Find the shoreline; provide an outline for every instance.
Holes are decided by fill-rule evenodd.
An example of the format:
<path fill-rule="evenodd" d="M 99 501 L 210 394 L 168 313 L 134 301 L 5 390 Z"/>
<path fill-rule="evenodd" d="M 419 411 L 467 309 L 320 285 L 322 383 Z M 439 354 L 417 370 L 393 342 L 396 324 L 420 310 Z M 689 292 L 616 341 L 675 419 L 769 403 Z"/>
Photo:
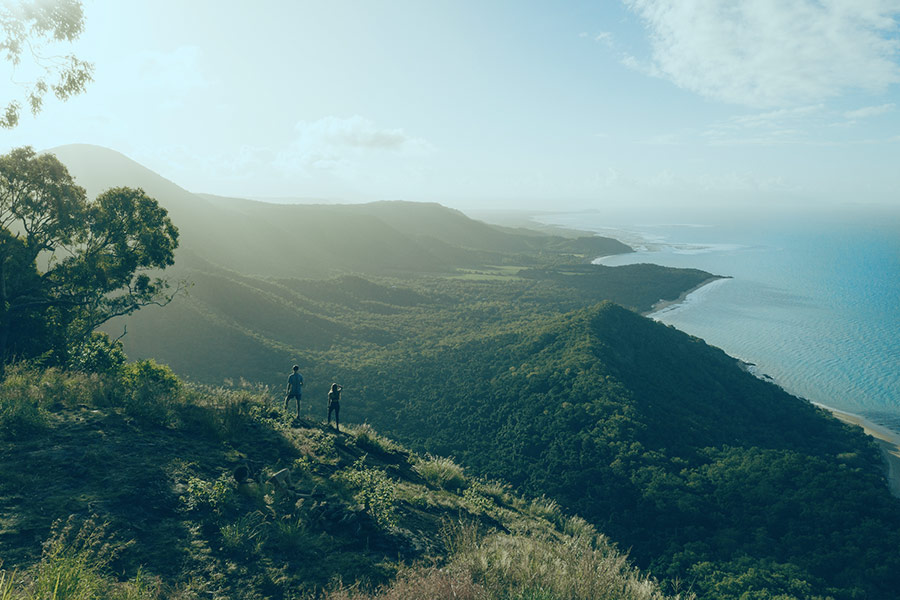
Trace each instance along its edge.
<path fill-rule="evenodd" d="M 716 281 L 727 279 L 731 279 L 731 277 L 723 276 L 712 276 L 693 287 L 681 293 L 676 299 L 668 300 L 660 300 L 653 305 L 650 310 L 642 313 L 642 316 L 651 317 L 655 314 L 676 305 L 684 303 L 690 295 L 704 287 Z"/>
<path fill-rule="evenodd" d="M 811 402 L 816 406 L 825 410 L 844 423 L 861 427 L 866 434 L 873 438 L 882 453 L 884 474 L 889 492 L 895 497 L 900 498 L 900 434 L 886 427 L 872 422 L 859 415 L 853 414 L 818 403 Z M 690 295 L 713 282 L 725 279 L 732 279 L 728 276 L 718 276 L 714 275 L 682 293 L 675 300 L 661 300 L 653 305 L 650 310 L 640 313 L 646 317 L 651 318 L 675 306 L 685 303 Z M 771 377 L 756 370 L 756 365 L 736 358 L 741 367 L 752 375 L 775 385 L 781 385 Z"/>
<path fill-rule="evenodd" d="M 884 472 L 889 491 L 895 497 L 900 498 L 900 435 L 889 428 L 874 423 L 858 415 L 813 402 L 814 405 L 825 410 L 844 423 L 861 427 L 866 434 L 873 438 L 881 451 L 884 463 Z M 684 302 L 688 296 L 709 284 L 729 277 L 713 276 L 681 294 L 675 300 L 662 300 L 653 305 L 652 309 L 641 314 L 651 319 L 656 314 Z M 741 367 L 755 376 L 778 386 L 776 381 L 769 376 L 755 371 L 756 365 L 737 359 Z"/>
<path fill-rule="evenodd" d="M 900 498 L 900 435 L 885 427 L 876 424 L 860 416 L 823 405 L 814 402 L 815 405 L 828 411 L 835 417 L 845 423 L 861 427 L 866 434 L 874 438 L 882 452 L 885 464 L 885 473 L 889 489 L 894 496 Z"/>

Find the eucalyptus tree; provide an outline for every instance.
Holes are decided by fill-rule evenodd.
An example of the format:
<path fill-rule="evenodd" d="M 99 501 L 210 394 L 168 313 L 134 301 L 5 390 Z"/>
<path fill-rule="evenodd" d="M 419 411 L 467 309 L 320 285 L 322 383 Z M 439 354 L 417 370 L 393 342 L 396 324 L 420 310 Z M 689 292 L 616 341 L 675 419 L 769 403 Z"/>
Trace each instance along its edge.
<path fill-rule="evenodd" d="M 73 42 L 79 38 L 84 28 L 84 17 L 82 3 L 78 0 L 0 0 L 0 56 L 9 62 L 13 72 L 10 79 L 24 89 L 25 101 L 33 114 L 40 112 L 46 94 L 52 91 L 57 98 L 65 100 L 84 91 L 88 83 L 92 80 L 93 64 L 80 59 L 73 54 L 58 55 L 57 46 Z M 10 99 L 5 108 L 0 108 L 0 127 L 11 128 L 18 124 L 23 103 L 16 99 Z M 23 56 L 26 60 L 23 66 Z"/>
<path fill-rule="evenodd" d="M 178 232 L 164 208 L 142 190 L 124 187 L 110 189 L 89 202 L 84 189 L 77 185 L 63 164 L 52 154 L 38 154 L 28 146 L 0 156 L 0 364 L 14 359 L 43 356 L 50 362 L 60 363 L 102 323 L 148 305 L 168 303 L 178 290 L 158 273 L 174 263 L 174 252 L 178 244 Z"/>

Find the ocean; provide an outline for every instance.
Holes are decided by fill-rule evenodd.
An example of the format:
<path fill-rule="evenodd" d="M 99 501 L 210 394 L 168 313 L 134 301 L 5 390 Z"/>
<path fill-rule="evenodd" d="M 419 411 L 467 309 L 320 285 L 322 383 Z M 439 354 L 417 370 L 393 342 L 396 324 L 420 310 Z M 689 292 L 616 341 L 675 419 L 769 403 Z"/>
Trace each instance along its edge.
<path fill-rule="evenodd" d="M 610 266 L 641 263 L 701 269 L 730 279 L 720 279 L 691 293 L 684 301 L 655 312 L 649 316 L 702 339 L 749 364 L 756 375 L 769 377 L 791 393 L 821 405 L 858 415 L 900 434 L 900 209 L 853 207 L 826 210 L 750 212 L 727 215 L 681 213 L 664 216 L 659 212 L 628 215 L 593 212 L 546 215 L 539 218 L 540 222 L 591 231 L 621 240 L 636 249 L 637 253 L 601 258 L 595 262 Z"/>

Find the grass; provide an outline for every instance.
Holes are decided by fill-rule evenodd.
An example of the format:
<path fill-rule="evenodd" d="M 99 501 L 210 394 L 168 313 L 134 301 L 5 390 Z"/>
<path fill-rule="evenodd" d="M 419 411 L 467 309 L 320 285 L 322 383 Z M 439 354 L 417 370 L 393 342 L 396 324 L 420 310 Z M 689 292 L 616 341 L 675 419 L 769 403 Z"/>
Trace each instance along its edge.
<path fill-rule="evenodd" d="M 555 523 L 559 523 L 563 517 L 560 506 L 554 499 L 548 498 L 543 495 L 532 499 L 528 508 L 528 513 L 536 518 L 546 520 Z"/>
<path fill-rule="evenodd" d="M 118 372 L 100 375 L 14 367 L 1 387 L 4 412 L 0 413 L 0 504 L 0 541 L 4 549 L 0 575 L 0 600 L 123 599 L 286 598 L 484 598 L 513 599 L 580 598 L 613 585 L 609 583 L 568 587 L 557 563 L 568 561 L 587 579 L 591 570 L 619 575 L 619 590 L 656 589 L 631 571 L 623 557 L 599 543 L 592 526 L 575 517 L 565 518 L 551 499 L 523 500 L 504 483 L 471 478 L 453 459 L 414 454 L 365 425 L 349 426 L 341 434 L 318 423 L 290 418 L 266 391 L 196 387 L 173 381 L 167 368 L 148 363 L 135 368 L 140 386 Z M 448 522 L 476 523 L 442 536 Z M 267 481 L 285 467 L 292 475 L 280 483 Z M 621 598 L 658 598 L 629 592 Z M 240 483 L 233 478 L 237 469 L 247 478 Z M 48 540 L 42 547 L 35 543 L 35 535 Z"/>
<path fill-rule="evenodd" d="M 406 449 L 392 440 L 378 434 L 370 424 L 366 423 L 345 428 L 345 432 L 353 437 L 357 446 L 365 450 L 374 451 L 379 451 L 383 453 L 389 453 L 406 452 Z"/>
<path fill-rule="evenodd" d="M 590 540 L 569 537 L 562 540 L 533 536 L 494 534 L 462 548 L 454 559 L 456 567 L 468 573 L 488 591 L 488 597 L 498 597 L 500 593 L 513 598 L 546 598 L 556 600 L 655 600 L 664 598 L 656 582 L 642 575 L 629 564 L 626 558 L 600 539 Z"/>
<path fill-rule="evenodd" d="M 79 523 L 77 519 L 71 518 L 64 522 L 55 524 L 53 534 L 45 544 L 40 562 L 24 572 L 0 573 L 0 600 L 94 600 L 98 598 L 108 598 L 112 600 L 152 600 L 160 597 L 160 583 L 158 579 L 146 577 L 140 569 L 132 580 L 121 582 L 109 574 L 109 566 L 120 546 L 111 540 L 106 531 L 106 524 L 98 524 L 91 519 Z"/>
<path fill-rule="evenodd" d="M 472 525 L 454 524 L 445 529 L 451 554 L 445 566 L 411 567 L 401 570 L 394 580 L 374 591 L 363 591 L 338 584 L 323 600 L 488 600 L 650 600 L 679 599 L 688 600 L 691 596 L 665 596 L 655 581 L 643 575 L 629 564 L 627 558 L 619 553 L 600 536 L 587 537 L 555 536 L 544 537 L 493 533 L 483 535 Z"/>
<path fill-rule="evenodd" d="M 414 463 L 413 468 L 423 479 L 436 488 L 453 492 L 457 492 L 467 487 L 468 482 L 462 467 L 455 463 L 452 458 L 436 457 L 429 454 L 422 458 L 418 458 Z"/>

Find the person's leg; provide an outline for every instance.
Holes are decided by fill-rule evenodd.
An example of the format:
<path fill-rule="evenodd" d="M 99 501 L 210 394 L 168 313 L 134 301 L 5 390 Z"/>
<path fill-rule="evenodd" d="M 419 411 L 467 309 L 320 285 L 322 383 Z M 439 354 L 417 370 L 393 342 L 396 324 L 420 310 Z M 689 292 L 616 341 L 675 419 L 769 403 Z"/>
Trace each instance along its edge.
<path fill-rule="evenodd" d="M 338 432 L 340 431 L 339 426 L 339 405 L 335 405 L 335 420 L 336 428 Z"/>
<path fill-rule="evenodd" d="M 297 409 L 297 419 L 301 418 L 300 417 L 300 413 L 301 395 L 297 395 L 296 397 Z"/>

